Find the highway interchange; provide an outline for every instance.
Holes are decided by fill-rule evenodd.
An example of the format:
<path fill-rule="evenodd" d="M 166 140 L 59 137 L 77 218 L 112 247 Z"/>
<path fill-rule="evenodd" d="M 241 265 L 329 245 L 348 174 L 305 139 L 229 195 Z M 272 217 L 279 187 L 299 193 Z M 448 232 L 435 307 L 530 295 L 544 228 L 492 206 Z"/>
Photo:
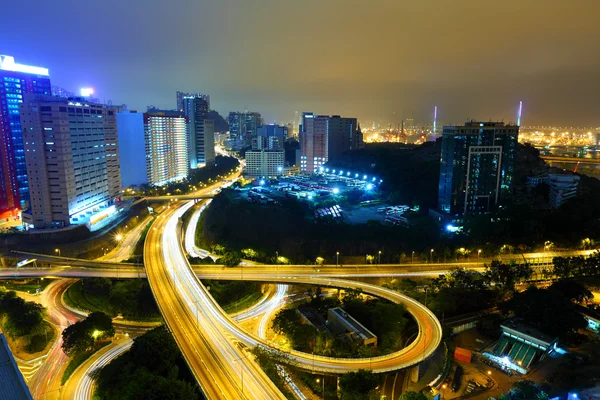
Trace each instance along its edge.
<path fill-rule="evenodd" d="M 181 232 L 180 218 L 194 203 L 188 200 L 178 202 L 157 217 L 148 233 L 144 247 L 145 270 L 132 264 L 119 264 L 106 261 L 127 258 L 125 253 L 110 254 L 103 263 L 94 262 L 95 268 L 85 267 L 87 261 L 40 255 L 34 255 L 40 262 L 61 263 L 62 267 L 46 268 L 20 268 L 0 269 L 0 277 L 64 277 L 75 278 L 95 276 L 127 278 L 147 277 L 166 324 L 172 333 L 190 368 L 207 398 L 245 398 L 268 399 L 283 398 L 282 394 L 254 361 L 248 349 L 259 346 L 282 355 L 284 360 L 306 370 L 318 373 L 340 373 L 365 369 L 381 372 L 395 371 L 417 364 L 434 352 L 441 340 L 441 324 L 429 309 L 412 299 L 397 292 L 375 285 L 348 279 L 442 274 L 458 266 L 473 270 L 482 270 L 485 260 L 462 263 L 383 265 L 323 266 L 291 265 L 248 265 L 231 268 L 219 266 L 190 266 L 186 258 L 183 245 L 189 255 L 205 257 L 209 253 L 197 248 L 188 234 Z M 304 353 L 281 347 L 266 340 L 265 330 L 270 317 L 282 305 L 287 288 L 283 283 L 304 284 L 355 289 L 405 305 L 416 321 L 419 329 L 416 339 L 400 351 L 383 356 L 359 359 L 337 359 Z M 278 283 L 273 296 L 267 296 L 247 313 L 232 317 L 226 314 L 201 283 L 199 279 L 241 280 Z M 90 362 L 90 366 L 96 368 L 127 349 L 131 341 L 128 337 L 117 342 Z M 83 376 L 77 378 L 76 399 L 90 398 L 92 386 L 84 370 Z M 263 315 L 257 333 L 241 328 L 238 321 Z M 544 267 L 554 254 L 538 253 L 528 256 Z M 195 210 L 188 228 L 193 232 L 202 209 L 207 205 L 205 200 L 203 205 Z M 50 391 L 43 383 L 35 383 L 33 391 L 38 394 Z M 68 322 L 63 311 L 61 326 Z M 43 367 L 51 370 L 57 366 L 50 364 Z M 56 354 L 56 364 L 64 361 Z M 128 236 L 129 245 L 136 243 Z M 576 253 L 588 254 L 592 251 Z"/>

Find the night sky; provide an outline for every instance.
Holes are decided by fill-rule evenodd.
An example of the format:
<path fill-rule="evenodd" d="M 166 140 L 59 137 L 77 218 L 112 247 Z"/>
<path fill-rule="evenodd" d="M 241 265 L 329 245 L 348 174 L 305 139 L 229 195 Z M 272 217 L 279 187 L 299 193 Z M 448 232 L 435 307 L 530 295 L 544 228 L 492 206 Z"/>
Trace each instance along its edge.
<path fill-rule="evenodd" d="M 464 122 L 467 118 L 514 120 L 519 99 L 525 102 L 523 124 L 600 126 L 600 0 L 251 0 L 28 0 L 3 3 L 0 24 L 0 54 L 14 55 L 17 62 L 48 67 L 54 84 L 76 92 L 82 86 L 94 87 L 99 98 L 144 111 L 147 105 L 175 108 L 175 90 L 210 93 L 213 108 L 224 114 L 230 111 L 247 109 L 261 112 L 267 122 L 293 120 L 295 111 L 310 111 L 359 117 L 364 124 L 395 122 L 411 117 L 419 121 L 430 120 L 434 104 L 439 107 L 439 119 L 444 123 Z"/>

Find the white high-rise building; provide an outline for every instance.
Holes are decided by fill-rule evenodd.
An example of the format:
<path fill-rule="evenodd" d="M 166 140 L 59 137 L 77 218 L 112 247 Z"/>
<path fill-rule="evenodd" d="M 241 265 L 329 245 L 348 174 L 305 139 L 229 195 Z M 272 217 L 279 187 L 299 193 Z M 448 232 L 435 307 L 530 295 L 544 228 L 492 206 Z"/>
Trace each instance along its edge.
<path fill-rule="evenodd" d="M 187 119 L 179 112 L 154 110 L 144 114 L 144 132 L 146 155 L 146 168 L 148 185 L 159 186 L 185 179 L 188 173 L 189 163 L 187 132 Z"/>

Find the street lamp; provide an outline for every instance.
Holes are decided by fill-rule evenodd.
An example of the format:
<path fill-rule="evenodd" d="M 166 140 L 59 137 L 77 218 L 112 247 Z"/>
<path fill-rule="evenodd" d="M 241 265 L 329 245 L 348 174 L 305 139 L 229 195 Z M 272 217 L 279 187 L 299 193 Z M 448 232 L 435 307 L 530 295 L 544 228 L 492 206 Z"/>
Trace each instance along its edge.
<path fill-rule="evenodd" d="M 336 266 L 339 265 L 339 254 L 340 254 L 338 250 L 336 253 Z"/>
<path fill-rule="evenodd" d="M 323 390 L 322 395 L 323 393 L 323 399 L 325 399 L 325 378 L 323 377 L 322 379 L 318 378 L 316 380 L 317 384 L 318 383 L 322 382 L 322 386 Z"/>
<path fill-rule="evenodd" d="M 430 252 L 430 263 L 433 263 L 433 255 L 434 249 L 431 249 Z"/>
<path fill-rule="evenodd" d="M 412 251 L 411 259 L 411 263 L 414 263 L 414 257 L 415 251 Z"/>
<path fill-rule="evenodd" d="M 58 248 L 56 248 L 55 251 L 55 253 L 58 253 L 58 256 L 61 257 L 61 250 Z"/>
<path fill-rule="evenodd" d="M 478 261 L 480 257 L 480 255 L 482 251 L 480 248 L 478 251 Z"/>
<path fill-rule="evenodd" d="M 382 252 L 381 249 L 378 253 L 378 264 L 381 264 L 381 256 Z"/>

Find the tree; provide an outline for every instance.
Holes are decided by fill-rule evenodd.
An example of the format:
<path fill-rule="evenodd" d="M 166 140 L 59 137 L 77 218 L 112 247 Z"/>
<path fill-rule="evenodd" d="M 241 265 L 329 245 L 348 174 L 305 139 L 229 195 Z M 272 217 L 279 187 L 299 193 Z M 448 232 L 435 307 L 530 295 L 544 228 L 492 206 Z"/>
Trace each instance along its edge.
<path fill-rule="evenodd" d="M 554 293 L 562 295 L 572 301 L 578 303 L 582 303 L 591 301 L 594 297 L 592 292 L 587 289 L 584 285 L 576 281 L 569 279 L 562 279 L 555 282 L 550 286 L 549 290 Z"/>
<path fill-rule="evenodd" d="M 587 325 L 585 318 L 581 315 L 572 301 L 564 296 L 556 295 L 556 292 L 544 289 L 539 289 L 535 287 L 530 287 L 526 291 L 514 294 L 512 298 L 499 306 L 504 313 L 510 311 L 519 317 L 535 326 L 543 332 L 554 337 L 565 338 L 579 329 L 584 329 Z"/>
<path fill-rule="evenodd" d="M 399 396 L 398 400 L 427 400 L 427 398 L 424 394 L 412 391 L 411 391 L 403 393 Z"/>
<path fill-rule="evenodd" d="M 95 296 L 109 296 L 111 291 L 112 285 L 111 279 L 106 278 L 90 278 L 81 280 L 83 289 L 85 293 Z"/>
<path fill-rule="evenodd" d="M 360 369 L 356 372 L 352 372 L 344 374 L 340 377 L 341 400 L 359 400 L 371 398 L 376 398 L 375 389 L 379 383 L 379 379 L 375 374 L 370 371 Z"/>
<path fill-rule="evenodd" d="M 550 397 L 534 382 L 530 380 L 521 380 L 513 383 L 511 389 L 506 393 L 499 396 L 499 400 L 546 400 Z"/>
<path fill-rule="evenodd" d="M 497 260 L 493 260 L 490 265 L 485 264 L 485 275 L 489 282 L 492 282 L 506 290 L 514 290 L 514 285 L 519 282 L 530 278 L 533 272 L 529 264 L 517 264 L 516 262 L 512 262 L 509 264 L 504 264 Z"/>
<path fill-rule="evenodd" d="M 217 260 L 217 262 L 228 267 L 235 267 L 239 265 L 241 261 L 241 258 L 239 253 L 235 252 L 228 252 Z"/>
<path fill-rule="evenodd" d="M 111 318 L 102 312 L 93 312 L 86 317 L 83 321 L 79 321 L 69 326 L 63 330 L 62 335 L 63 341 L 62 348 L 65 353 L 70 356 L 74 354 L 83 352 L 93 347 L 96 339 L 104 337 L 112 337 L 115 333 Z"/>

